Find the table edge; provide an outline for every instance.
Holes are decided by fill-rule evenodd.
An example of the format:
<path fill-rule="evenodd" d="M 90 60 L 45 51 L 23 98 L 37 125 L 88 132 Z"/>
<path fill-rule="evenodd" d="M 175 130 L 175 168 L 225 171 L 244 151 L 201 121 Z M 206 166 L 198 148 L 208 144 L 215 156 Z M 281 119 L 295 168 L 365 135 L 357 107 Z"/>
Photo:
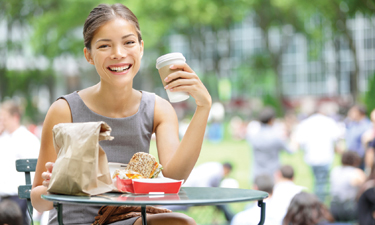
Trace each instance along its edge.
<path fill-rule="evenodd" d="M 189 205 L 193 206 L 204 205 L 218 205 L 231 203 L 251 201 L 260 201 L 265 199 L 270 195 L 267 193 L 262 191 L 254 190 L 252 191 L 262 192 L 262 196 L 255 197 L 231 199 L 215 200 L 210 200 L 203 202 L 200 200 L 183 200 L 186 202 L 175 201 L 177 200 L 155 201 L 156 202 L 149 201 L 127 202 L 126 201 L 126 205 Z M 79 200 L 71 199 L 64 199 L 62 200 L 54 198 L 59 194 L 46 193 L 48 194 L 40 196 L 45 200 L 55 202 L 64 203 L 77 204 L 100 205 L 124 205 L 124 202 L 115 202 L 108 204 L 109 202 L 96 203 L 96 202 L 85 201 L 84 199 Z M 183 189 L 189 188 L 191 187 L 183 187 Z M 248 189 L 241 189 L 244 190 L 250 190 Z M 49 197 L 52 196 L 52 198 Z M 63 196 L 65 195 L 60 195 Z"/>

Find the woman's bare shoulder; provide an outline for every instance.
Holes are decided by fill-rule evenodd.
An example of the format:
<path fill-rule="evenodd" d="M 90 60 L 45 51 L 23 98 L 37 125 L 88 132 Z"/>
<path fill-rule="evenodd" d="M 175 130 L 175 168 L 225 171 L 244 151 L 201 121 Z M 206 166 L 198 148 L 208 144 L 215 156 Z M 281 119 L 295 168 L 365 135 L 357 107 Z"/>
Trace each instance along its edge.
<path fill-rule="evenodd" d="M 164 107 L 168 108 L 173 109 L 173 107 L 170 102 L 169 102 L 165 99 L 155 94 L 155 107 L 161 109 L 166 108 Z"/>
<path fill-rule="evenodd" d="M 176 116 L 176 113 L 171 103 L 169 102 L 165 99 L 157 95 L 156 94 L 155 105 L 155 114 L 159 115 L 160 116 L 169 116 L 173 115 Z"/>
<path fill-rule="evenodd" d="M 173 121 L 178 123 L 177 116 L 175 111 L 171 103 L 157 95 L 156 96 L 155 102 L 154 117 L 154 121 L 155 121 L 154 125 L 155 129 L 157 125 L 164 121 Z"/>
<path fill-rule="evenodd" d="M 47 114 L 46 119 L 58 122 L 72 122 L 71 112 L 70 107 L 67 101 L 63 99 L 59 99 L 53 103 L 50 107 Z"/>

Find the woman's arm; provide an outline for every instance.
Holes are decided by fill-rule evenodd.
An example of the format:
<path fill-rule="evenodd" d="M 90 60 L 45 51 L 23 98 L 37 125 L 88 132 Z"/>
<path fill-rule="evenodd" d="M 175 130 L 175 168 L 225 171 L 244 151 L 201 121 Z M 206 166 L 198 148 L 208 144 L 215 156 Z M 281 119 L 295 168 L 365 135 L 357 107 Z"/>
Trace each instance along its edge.
<path fill-rule="evenodd" d="M 182 65 L 176 65 L 170 69 L 182 69 L 182 71 L 175 72 L 169 75 L 166 81 L 172 81 L 164 88 L 174 91 L 182 91 L 187 92 L 195 99 L 197 106 L 195 113 L 183 138 L 180 144 L 178 133 L 178 120 L 175 112 L 170 103 L 163 99 L 157 97 L 155 107 L 155 111 L 154 120 L 157 146 L 160 163 L 163 165 L 163 175 L 175 179 L 187 179 L 199 156 L 204 138 L 205 131 L 212 102 L 211 97 L 203 84 L 199 78 L 187 64 Z M 176 80 L 176 78 L 181 78 Z"/>
<path fill-rule="evenodd" d="M 64 100 L 60 99 L 52 104 L 46 116 L 43 126 L 41 141 L 41 145 L 33 184 L 31 194 L 31 198 L 32 204 L 35 209 L 40 212 L 51 210 L 53 207 L 53 203 L 45 200 L 41 198 L 41 194 L 46 194 L 49 183 L 50 176 L 52 171 L 53 165 L 51 162 L 55 162 L 57 155 L 54 148 L 53 143 L 53 137 L 52 130 L 55 125 L 61 123 L 71 123 L 72 121 L 70 109 L 68 103 Z"/>

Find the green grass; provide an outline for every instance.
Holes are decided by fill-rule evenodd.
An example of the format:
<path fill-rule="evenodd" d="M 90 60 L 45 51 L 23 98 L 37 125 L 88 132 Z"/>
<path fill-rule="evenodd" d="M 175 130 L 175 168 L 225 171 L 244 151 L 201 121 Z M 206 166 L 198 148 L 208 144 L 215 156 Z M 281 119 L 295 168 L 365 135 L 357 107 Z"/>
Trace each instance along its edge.
<path fill-rule="evenodd" d="M 224 162 L 230 162 L 234 167 L 230 177 L 235 179 L 239 182 L 240 188 L 252 188 L 252 185 L 250 181 L 250 170 L 252 162 L 252 152 L 246 141 L 225 140 L 219 143 L 213 143 L 209 141 L 204 141 L 200 155 L 196 165 L 211 161 Z M 281 160 L 282 164 L 290 164 L 295 170 L 295 184 L 306 187 L 308 192 L 313 192 L 313 177 L 312 172 L 309 166 L 305 164 L 302 151 L 299 151 L 293 154 L 289 154 L 285 152 L 281 152 Z M 223 223 L 224 217 L 214 210 L 214 207 L 193 207 L 186 213 L 191 216 L 196 220 L 198 224 L 211 224 L 213 220 L 218 224 Z M 235 212 L 242 211 L 248 203 L 234 203 L 230 204 L 230 208 Z M 157 157 L 156 143 L 152 140 L 151 144 L 150 153 Z M 339 158 L 337 155 L 333 164 L 334 166 L 339 164 Z M 204 217 L 201 216 L 202 209 L 204 209 Z"/>

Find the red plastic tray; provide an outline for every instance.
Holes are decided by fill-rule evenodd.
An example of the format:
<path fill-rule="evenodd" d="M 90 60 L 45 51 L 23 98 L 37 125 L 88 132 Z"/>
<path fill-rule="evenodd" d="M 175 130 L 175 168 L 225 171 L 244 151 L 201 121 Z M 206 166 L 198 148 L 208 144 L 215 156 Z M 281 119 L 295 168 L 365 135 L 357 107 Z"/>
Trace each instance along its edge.
<path fill-rule="evenodd" d="M 117 189 L 121 192 L 128 192 L 138 194 L 162 193 L 167 194 L 174 194 L 178 193 L 180 189 L 183 182 L 183 180 L 177 180 L 166 178 L 144 179 L 122 179 L 117 176 L 116 178 L 117 180 Z"/>

